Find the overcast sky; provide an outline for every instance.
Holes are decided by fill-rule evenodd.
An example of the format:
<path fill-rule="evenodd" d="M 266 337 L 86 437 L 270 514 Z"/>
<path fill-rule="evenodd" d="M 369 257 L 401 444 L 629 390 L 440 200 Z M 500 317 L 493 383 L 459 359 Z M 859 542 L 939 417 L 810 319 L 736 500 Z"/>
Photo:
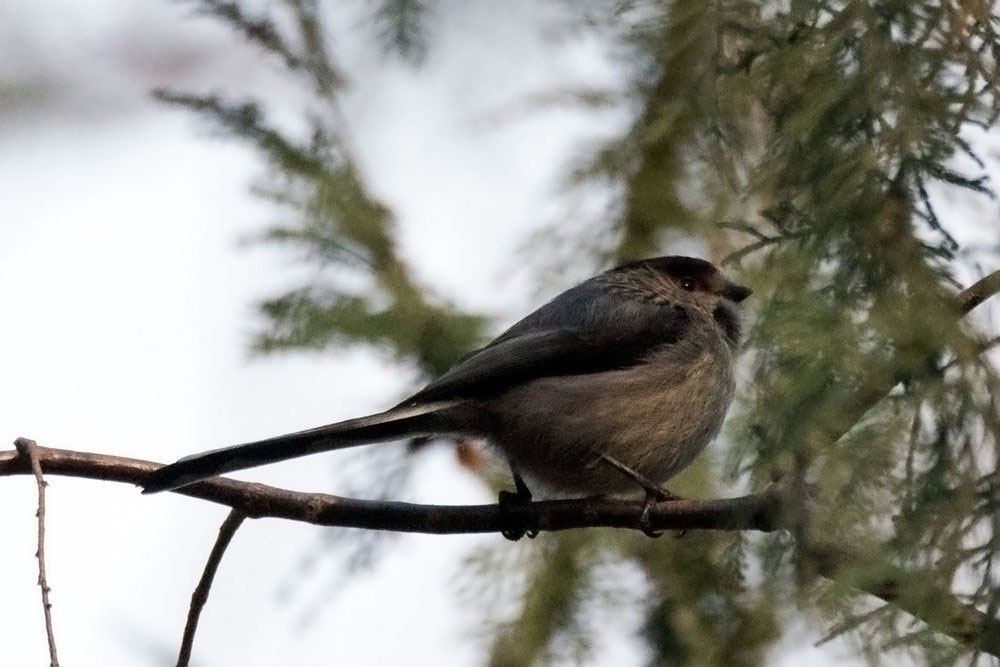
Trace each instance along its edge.
<path fill-rule="evenodd" d="M 0 441 L 28 435 L 45 445 L 167 461 L 187 453 L 328 422 L 384 408 L 396 401 L 415 379 L 377 356 L 358 350 L 250 360 L 245 349 L 256 322 L 252 303 L 287 284 L 293 259 L 268 248 L 241 246 L 240 242 L 281 215 L 250 195 L 249 187 L 261 172 L 253 154 L 236 143 L 212 139 L 191 115 L 152 103 L 147 91 L 165 83 L 197 91 L 247 83 L 280 87 L 279 70 L 226 32 L 174 2 L 106 0 L 88 2 L 8 0 L 0 8 L 0 298 L 6 324 L 0 354 Z M 420 71 L 381 59 L 360 23 L 343 34 L 337 50 L 356 85 L 345 103 L 355 149 L 373 188 L 400 215 L 402 251 L 421 281 L 460 304 L 493 314 L 502 326 L 539 299 L 530 271 L 509 268 L 529 235 L 563 211 L 556 178 L 581 141 L 613 131 L 622 111 L 590 114 L 560 108 L 517 117 L 518 103 L 565 82 L 612 83 L 618 70 L 600 40 L 551 35 L 537 19 L 537 3 L 508 2 L 500 13 L 492 3 L 456 3 L 440 21 L 429 60 Z M 219 572 L 195 642 L 198 665 L 337 664 L 477 665 L 483 656 L 474 617 L 458 606 L 454 577 L 464 556 L 497 536 L 400 537 L 372 574 L 338 578 L 335 563 L 308 561 L 325 533 L 308 525 L 252 520 L 239 531 Z M 55 477 L 49 479 L 48 564 L 60 656 L 65 665 L 171 664 L 177 647 L 188 602 L 225 510 L 170 494 L 143 498 L 131 487 Z M 43 664 L 45 651 L 33 556 L 35 493 L 31 478 L 0 479 L 0 640 L 3 665 Z M 404 500 L 456 503 L 489 502 L 491 496 L 441 448 L 426 455 Z M 241 477 L 298 488 L 336 491 L 330 470 L 351 460 L 348 453 L 251 470 Z M 626 638 L 637 618 L 617 612 L 594 664 L 635 664 L 642 656 Z M 810 635 L 796 635 L 775 654 L 783 662 L 844 659 L 844 647 L 810 648 Z"/>

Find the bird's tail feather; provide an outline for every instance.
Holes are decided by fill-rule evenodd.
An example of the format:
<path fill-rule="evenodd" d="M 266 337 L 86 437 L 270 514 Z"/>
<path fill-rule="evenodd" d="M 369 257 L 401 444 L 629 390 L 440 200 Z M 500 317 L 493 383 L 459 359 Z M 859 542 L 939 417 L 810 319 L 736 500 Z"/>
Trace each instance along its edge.
<path fill-rule="evenodd" d="M 320 452 L 415 436 L 443 432 L 440 412 L 455 406 L 458 402 L 438 402 L 411 407 L 400 406 L 384 412 L 254 442 L 209 451 L 182 458 L 149 474 L 142 482 L 143 493 L 153 493 L 175 489 L 219 474 L 240 470 Z"/>

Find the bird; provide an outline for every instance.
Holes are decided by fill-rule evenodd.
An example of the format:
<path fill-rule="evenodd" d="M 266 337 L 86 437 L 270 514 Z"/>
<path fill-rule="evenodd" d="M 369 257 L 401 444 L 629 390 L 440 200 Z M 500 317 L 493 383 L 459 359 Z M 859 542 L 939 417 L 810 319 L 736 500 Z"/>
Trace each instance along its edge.
<path fill-rule="evenodd" d="M 735 391 L 734 369 L 741 336 L 741 304 L 753 291 L 730 281 L 712 263 L 695 257 L 663 256 L 626 263 L 599 274 L 559 294 L 481 348 L 462 357 L 448 371 L 394 407 L 378 413 L 271 438 L 191 455 L 151 472 L 141 483 L 144 494 L 173 490 L 217 475 L 326 451 L 406 438 L 467 437 L 486 439 L 507 458 L 517 491 L 501 491 L 501 505 L 532 500 L 532 486 L 549 494 L 625 496 L 646 491 L 646 518 L 650 502 L 674 497 L 661 485 L 686 467 L 719 432 Z"/>

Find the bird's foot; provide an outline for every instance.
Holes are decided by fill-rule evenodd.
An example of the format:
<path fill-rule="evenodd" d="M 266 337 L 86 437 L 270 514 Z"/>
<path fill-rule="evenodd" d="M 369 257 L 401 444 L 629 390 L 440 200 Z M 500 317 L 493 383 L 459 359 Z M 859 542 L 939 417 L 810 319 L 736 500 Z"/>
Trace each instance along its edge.
<path fill-rule="evenodd" d="M 664 531 L 652 529 L 650 514 L 653 507 L 657 502 L 664 501 L 674 501 L 683 500 L 683 498 L 659 486 L 655 486 L 652 490 L 648 489 L 640 516 L 639 523 L 640 528 L 647 536 L 655 538 L 661 537 Z M 686 534 L 687 530 L 680 530 L 675 533 L 675 537 L 682 537 Z"/>
<path fill-rule="evenodd" d="M 532 501 L 532 494 L 520 476 L 516 474 L 514 476 L 516 492 L 504 490 L 499 491 L 498 502 L 502 513 L 508 513 L 512 508 L 525 505 Z M 538 535 L 538 530 L 529 530 L 524 524 L 502 530 L 501 535 L 511 541 L 517 541 L 526 535 L 532 540 Z"/>
<path fill-rule="evenodd" d="M 640 517 L 640 527 L 646 535 L 654 538 L 662 536 L 662 531 L 652 530 L 650 523 L 650 513 L 655 502 L 680 500 L 684 498 L 671 492 L 640 473 L 605 453 L 595 452 L 597 459 L 590 465 L 595 465 L 602 462 L 608 464 L 640 485 L 646 491 L 646 499 Z M 678 536 L 684 535 L 682 531 Z"/>
<path fill-rule="evenodd" d="M 652 538 L 658 538 L 662 536 L 663 530 L 655 530 L 651 528 L 650 512 L 652 508 L 659 499 L 654 495 L 647 493 L 639 521 L 640 528 L 645 535 Z"/>

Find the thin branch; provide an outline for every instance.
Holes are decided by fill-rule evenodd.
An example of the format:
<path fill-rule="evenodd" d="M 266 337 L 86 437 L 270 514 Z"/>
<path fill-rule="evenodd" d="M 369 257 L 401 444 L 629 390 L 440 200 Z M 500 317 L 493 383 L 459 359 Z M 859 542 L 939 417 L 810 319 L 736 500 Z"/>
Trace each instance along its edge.
<path fill-rule="evenodd" d="M 251 518 L 273 517 L 317 525 L 361 528 L 402 532 L 441 534 L 487 533 L 522 527 L 530 530 L 553 531 L 587 527 L 609 527 L 639 529 L 644 502 L 601 497 L 567 500 L 534 502 L 500 509 L 499 505 L 419 505 L 410 503 L 346 498 L 328 494 L 300 492 L 224 478 L 213 478 L 173 491 L 179 494 L 228 506 Z M 771 531 L 780 529 L 781 491 L 774 487 L 759 494 L 728 499 L 663 501 L 655 504 L 649 515 L 651 528 L 659 530 L 746 530 Z M 154 462 L 100 454 L 38 447 L 38 458 L 45 466 L 47 473 L 138 485 L 151 472 L 162 465 Z M 0 452 L 0 476 L 30 473 L 29 469 L 14 451 Z"/>
<path fill-rule="evenodd" d="M 38 561 L 38 584 L 40 588 L 49 654 L 51 667 L 59 667 L 56 645 L 52 622 L 51 605 L 49 598 L 50 589 L 47 583 L 45 551 L 45 489 L 47 485 L 43 477 L 36 441 L 24 438 L 17 438 L 14 443 L 17 456 L 22 460 L 28 463 L 36 481 L 38 496 L 38 507 L 36 513 L 38 529 L 36 557 Z"/>
<path fill-rule="evenodd" d="M 1000 293 L 1000 271 L 996 271 L 991 274 L 981 279 L 971 286 L 962 291 L 957 297 L 963 312 L 968 313 L 989 298 Z"/>
<path fill-rule="evenodd" d="M 222 558 L 228 546 L 236 532 L 246 517 L 240 512 L 234 509 L 229 514 L 219 529 L 219 534 L 206 563 L 201 579 L 193 593 L 177 662 L 177 667 L 187 667 L 190 661 L 194 638 L 201 612 L 207 601 L 210 589 Z"/>

